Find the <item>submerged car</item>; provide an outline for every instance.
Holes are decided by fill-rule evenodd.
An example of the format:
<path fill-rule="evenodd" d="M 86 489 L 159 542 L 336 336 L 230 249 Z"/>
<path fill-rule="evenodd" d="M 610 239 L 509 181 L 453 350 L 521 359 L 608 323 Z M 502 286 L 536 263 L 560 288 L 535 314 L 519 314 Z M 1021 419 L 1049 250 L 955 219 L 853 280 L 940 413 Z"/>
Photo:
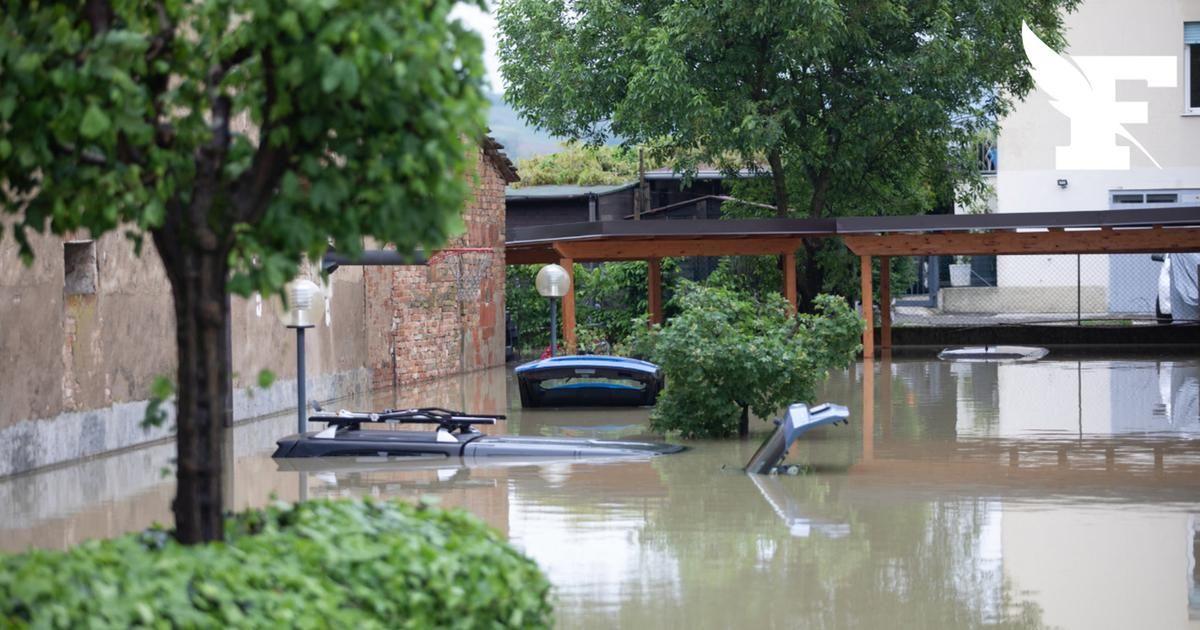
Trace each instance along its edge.
<path fill-rule="evenodd" d="M 485 434 L 478 429 L 478 425 L 491 425 L 506 417 L 502 415 L 471 414 L 432 407 L 400 410 L 389 409 L 378 412 L 354 412 L 318 413 L 309 417 L 309 421 L 327 423 L 327 428 L 321 431 L 297 434 L 278 440 L 274 458 L 343 457 L 391 457 L 420 459 L 479 458 L 527 458 L 531 457 L 578 458 L 647 457 L 681 452 L 686 448 L 679 445 L 651 442 L 499 435 Z M 367 423 L 380 423 L 388 425 L 413 424 L 436 425 L 433 431 L 421 431 L 362 428 Z"/>
<path fill-rule="evenodd" d="M 515 371 L 523 407 L 602 406 L 650 406 L 656 403 L 658 394 L 664 386 L 664 378 L 661 369 L 655 364 L 631 358 L 600 355 L 569 355 L 543 359 L 518 366 Z"/>

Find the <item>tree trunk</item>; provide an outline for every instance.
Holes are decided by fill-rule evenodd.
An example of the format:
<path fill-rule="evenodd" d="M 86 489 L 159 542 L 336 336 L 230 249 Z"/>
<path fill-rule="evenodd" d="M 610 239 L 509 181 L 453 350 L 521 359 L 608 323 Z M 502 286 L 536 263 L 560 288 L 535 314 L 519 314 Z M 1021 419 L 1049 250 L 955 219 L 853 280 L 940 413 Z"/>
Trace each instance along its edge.
<path fill-rule="evenodd" d="M 224 337 L 228 271 L 227 255 L 189 244 L 175 243 L 173 251 L 163 256 L 171 282 L 175 308 L 178 364 L 177 381 L 177 488 L 173 506 L 177 538 L 181 543 L 190 544 L 223 539 L 223 468 L 222 449 L 227 413 L 224 402 L 231 386 L 228 351 Z"/>
<path fill-rule="evenodd" d="M 798 279 L 801 285 L 798 298 L 798 312 L 811 312 L 814 298 L 823 288 L 823 272 L 820 268 L 817 258 L 817 251 L 820 245 L 819 241 L 815 239 L 804 239 L 804 267 L 805 273 Z M 810 180 L 813 190 L 808 212 L 809 218 L 815 219 L 822 218 L 832 178 L 832 170 L 827 165 L 815 173 L 809 172 Z"/>
<path fill-rule="evenodd" d="M 804 273 L 798 276 L 798 280 L 801 286 L 798 295 L 797 311 L 802 312 L 812 312 L 814 299 L 821 290 L 823 285 L 823 273 L 819 266 L 817 255 L 819 244 L 815 239 L 805 239 L 803 257 L 804 263 Z"/>
<path fill-rule="evenodd" d="M 743 405 L 738 429 L 739 438 L 746 439 L 749 434 L 749 409 L 748 405 Z"/>
<path fill-rule="evenodd" d="M 768 157 L 768 161 L 771 169 L 775 196 L 776 216 L 782 218 L 788 217 L 788 198 L 785 173 L 783 168 L 780 150 L 777 148 L 769 150 Z"/>

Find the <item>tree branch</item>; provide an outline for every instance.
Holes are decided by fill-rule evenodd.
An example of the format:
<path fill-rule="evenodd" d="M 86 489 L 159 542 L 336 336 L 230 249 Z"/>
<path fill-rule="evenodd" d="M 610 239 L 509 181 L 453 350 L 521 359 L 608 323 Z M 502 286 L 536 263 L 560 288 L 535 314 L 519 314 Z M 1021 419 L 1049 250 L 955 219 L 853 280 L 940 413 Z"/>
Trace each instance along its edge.
<path fill-rule="evenodd" d="M 234 51 L 233 54 L 210 67 L 209 73 L 207 78 L 210 86 L 216 86 L 225 76 L 229 71 L 248 60 L 255 54 L 255 49 L 251 46 L 246 46 Z"/>
<path fill-rule="evenodd" d="M 174 24 L 171 22 L 165 6 L 161 0 L 155 3 L 155 10 L 157 15 L 159 30 L 151 41 L 144 58 L 148 65 L 161 56 L 164 51 L 168 49 L 175 36 L 175 31 Z"/>
<path fill-rule="evenodd" d="M 270 139 L 273 131 L 280 121 L 273 121 L 270 117 L 275 103 L 277 87 L 272 49 L 266 48 L 260 53 L 264 81 L 263 124 L 260 132 L 259 145 L 250 168 L 239 179 L 235 187 L 234 203 L 238 221 L 252 223 L 261 220 L 267 209 L 269 196 L 273 193 L 284 173 L 291 155 L 289 146 L 273 146 Z"/>
<path fill-rule="evenodd" d="M 85 14 L 88 21 L 91 26 L 93 36 L 99 35 L 108 31 L 111 25 L 112 19 L 112 8 L 109 0 L 87 0 L 85 7 Z"/>
<path fill-rule="evenodd" d="M 103 154 L 89 150 L 80 150 L 75 146 L 55 140 L 53 143 L 53 149 L 58 155 L 73 158 L 84 164 L 98 166 L 111 166 L 110 162 Z"/>

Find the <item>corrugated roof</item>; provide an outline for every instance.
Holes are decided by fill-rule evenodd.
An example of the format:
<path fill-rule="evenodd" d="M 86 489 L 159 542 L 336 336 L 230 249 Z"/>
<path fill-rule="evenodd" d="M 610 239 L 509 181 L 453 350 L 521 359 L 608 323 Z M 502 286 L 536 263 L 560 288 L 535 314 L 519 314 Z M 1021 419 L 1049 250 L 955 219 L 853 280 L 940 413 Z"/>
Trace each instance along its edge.
<path fill-rule="evenodd" d="M 702 164 L 698 166 L 692 178 L 696 180 L 724 179 L 728 176 L 719 168 L 713 165 Z M 671 166 L 647 171 L 645 175 L 647 180 L 674 180 L 683 179 L 683 173 L 675 171 Z M 745 178 L 764 176 L 769 172 L 764 170 L 758 172 L 748 169 L 742 169 L 737 172 L 736 177 Z"/>
<path fill-rule="evenodd" d="M 513 163 L 503 151 L 503 146 L 490 135 L 485 135 L 482 143 L 481 149 L 487 157 L 497 169 L 506 183 L 512 183 L 520 180 L 515 167 Z"/>
<path fill-rule="evenodd" d="M 589 186 L 567 185 L 546 185 L 515 188 L 511 186 L 507 187 L 505 195 L 507 200 L 526 199 L 565 199 L 590 196 L 594 194 L 600 196 L 629 189 L 637 186 L 637 181 L 622 184 Z"/>

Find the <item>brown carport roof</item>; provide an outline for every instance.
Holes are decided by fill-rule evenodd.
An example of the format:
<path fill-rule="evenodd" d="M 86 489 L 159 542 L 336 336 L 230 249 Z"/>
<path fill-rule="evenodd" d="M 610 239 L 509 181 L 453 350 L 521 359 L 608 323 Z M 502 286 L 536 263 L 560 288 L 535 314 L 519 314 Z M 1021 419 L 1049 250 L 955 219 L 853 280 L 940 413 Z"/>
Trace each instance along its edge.
<path fill-rule="evenodd" d="M 835 219 L 804 220 L 796 219 L 740 219 L 736 220 L 671 220 L 613 221 L 562 224 L 509 229 L 506 245 L 506 264 L 549 263 L 571 257 L 575 262 L 618 260 L 643 260 L 651 257 L 780 254 L 798 249 L 802 238 L 833 236 L 836 228 Z"/>
<path fill-rule="evenodd" d="M 1098 253 L 1200 251 L 1200 207 L 1182 208 L 989 214 L 852 217 L 810 220 L 798 219 L 681 220 L 612 221 L 564 224 L 510 229 L 506 246 L 507 264 L 547 263 L 570 257 L 577 261 L 627 260 L 651 257 L 774 254 L 803 238 L 841 236 L 856 255 L 874 255 Z"/>

